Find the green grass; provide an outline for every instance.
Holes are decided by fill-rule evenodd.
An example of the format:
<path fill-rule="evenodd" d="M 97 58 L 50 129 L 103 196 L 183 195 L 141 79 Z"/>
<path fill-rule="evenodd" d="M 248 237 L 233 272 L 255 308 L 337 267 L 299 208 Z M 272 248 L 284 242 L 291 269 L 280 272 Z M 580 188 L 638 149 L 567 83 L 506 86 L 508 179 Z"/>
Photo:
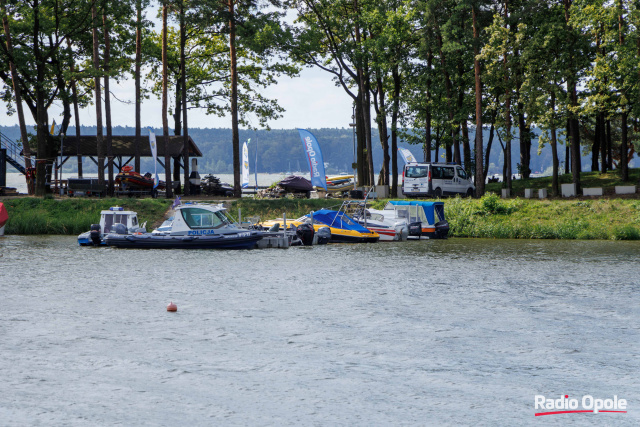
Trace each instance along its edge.
<path fill-rule="evenodd" d="M 640 201 L 632 199 L 564 200 L 532 200 L 519 198 L 503 200 L 491 192 L 480 199 L 468 199 L 454 198 L 445 201 L 445 213 L 450 225 L 452 235 L 462 237 L 544 239 L 587 239 L 640 240 Z"/>
<path fill-rule="evenodd" d="M 457 198 L 444 199 L 446 216 L 451 228 L 450 235 L 454 237 L 468 237 L 522 239 L 585 239 L 640 240 L 640 200 L 627 198 L 604 198 L 584 200 L 574 199 L 526 199 L 520 198 L 502 199 L 492 192 L 479 199 Z M 4 200 L 10 217 L 5 234 L 60 234 L 77 235 L 89 229 L 91 224 L 98 222 L 101 210 L 117 205 L 138 212 L 140 222 L 148 221 L 148 230 L 160 224 L 171 202 L 165 199 L 61 199 L 16 198 Z M 341 199 L 290 199 L 258 200 L 244 198 L 230 202 L 229 213 L 236 218 L 240 207 L 243 218 L 258 217 L 262 220 L 279 218 L 286 212 L 287 218 L 294 219 L 321 208 L 337 208 L 341 203 Z M 373 208 L 382 208 L 387 200 L 378 200 L 372 203 Z"/>
<path fill-rule="evenodd" d="M 90 225 L 100 221 L 100 211 L 116 205 L 121 206 L 126 210 L 132 210 L 137 212 L 140 223 L 148 222 L 148 228 L 162 220 L 163 216 L 172 201 L 162 199 L 79 199 L 81 198 L 71 199 L 35 198 L 30 197 L 8 199 L 3 201 L 9 215 L 9 219 L 5 227 L 5 234 L 33 235 L 48 234 L 76 235 L 90 229 Z"/>

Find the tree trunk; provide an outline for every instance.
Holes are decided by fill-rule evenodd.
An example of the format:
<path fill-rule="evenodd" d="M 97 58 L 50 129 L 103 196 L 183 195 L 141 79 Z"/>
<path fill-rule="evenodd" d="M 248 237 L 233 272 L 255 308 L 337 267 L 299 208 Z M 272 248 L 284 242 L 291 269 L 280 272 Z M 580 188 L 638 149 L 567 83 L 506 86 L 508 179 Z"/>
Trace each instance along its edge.
<path fill-rule="evenodd" d="M 571 135 L 572 131 L 571 120 L 567 119 L 566 127 L 565 150 L 565 174 L 569 174 L 571 170 L 571 154 L 570 156 L 571 150 Z"/>
<path fill-rule="evenodd" d="M 453 106 L 451 101 L 452 97 L 452 85 L 450 77 L 448 71 L 446 67 L 446 59 L 443 50 L 442 46 L 443 44 L 442 39 L 442 35 L 438 32 L 437 39 L 443 73 L 447 98 L 447 104 L 450 122 L 453 123 L 454 119 L 454 115 Z M 453 159 L 451 149 L 452 151 L 452 144 L 457 144 L 457 139 L 455 136 L 455 130 L 451 128 L 451 134 L 452 138 L 451 143 L 446 145 L 446 161 L 450 163 Z M 439 31 L 439 28 L 436 29 Z"/>
<path fill-rule="evenodd" d="M 464 161 L 464 169 L 470 177 L 472 173 L 471 166 L 471 153 L 470 142 L 469 138 L 468 125 L 466 120 L 461 122 L 462 134 L 463 149 Z"/>
<path fill-rule="evenodd" d="M 100 64 L 98 30 L 99 22 L 97 16 L 97 10 L 95 2 L 92 7 L 92 17 L 94 26 L 92 31 L 93 41 L 93 65 L 95 74 L 94 79 L 94 83 L 95 87 L 94 92 L 94 99 L 96 111 L 97 141 L 98 173 L 98 181 L 100 188 L 104 188 L 105 182 L 104 170 L 105 168 L 105 160 L 102 121 L 102 99 L 99 74 L 101 69 Z"/>
<path fill-rule="evenodd" d="M 168 7 L 167 0 L 163 0 L 162 17 L 163 21 L 162 34 L 162 73 L 163 77 L 162 84 L 162 120 L 163 126 L 164 148 L 165 153 L 164 158 L 166 189 L 166 198 L 173 198 L 172 189 L 171 164 L 171 157 L 169 151 L 170 146 L 169 141 L 168 112 L 168 96 L 167 92 L 168 86 L 167 61 L 168 63 L 167 50 L 167 21 Z"/>
<path fill-rule="evenodd" d="M 580 180 L 581 164 L 578 119 L 574 113 L 570 113 L 571 129 L 571 169 L 573 177 L 573 183 L 575 186 L 576 194 L 580 194 Z M 574 64 L 574 55 L 572 52 L 569 57 L 571 78 L 567 83 L 567 89 L 569 93 L 570 104 L 574 109 L 578 106 L 577 97 L 577 85 L 575 77 Z M 572 0 L 564 0 L 565 18 L 567 26 L 567 46 L 573 46 L 574 44 L 571 29 L 569 26 L 570 8 L 572 4 Z"/>
<path fill-rule="evenodd" d="M 628 153 L 628 113 L 625 109 L 621 115 L 621 135 L 620 158 L 620 172 L 622 181 L 629 181 L 628 160 L 627 161 Z"/>
<path fill-rule="evenodd" d="M 393 68 L 392 73 L 394 85 L 393 106 L 392 116 L 391 135 L 392 144 L 391 148 L 392 152 L 392 196 L 397 198 L 398 190 L 398 178 L 397 157 L 398 145 L 397 147 L 398 133 L 397 129 L 400 104 L 401 77 L 399 72 L 397 62 Z"/>
<path fill-rule="evenodd" d="M 431 76 L 433 56 L 431 48 L 429 45 L 427 57 L 427 75 L 425 95 L 426 95 L 425 120 L 425 133 L 424 156 L 425 162 L 431 162 L 431 151 L 432 147 L 431 126 Z"/>
<path fill-rule="evenodd" d="M 364 140 L 364 122 L 362 102 L 362 94 L 359 89 L 356 99 L 356 107 L 355 111 L 356 121 L 357 153 L 357 184 L 360 186 L 364 186 L 365 179 L 364 158 L 364 149 L 365 145 Z"/>
<path fill-rule="evenodd" d="M 613 170 L 612 145 L 612 140 L 611 123 L 609 119 L 607 119 L 606 124 L 606 133 L 607 155 L 607 166 L 608 170 Z"/>
<path fill-rule="evenodd" d="M 628 181 L 629 179 L 627 156 L 628 144 L 627 146 L 628 128 L 627 122 L 628 114 L 627 105 L 623 106 L 623 111 L 621 115 L 621 142 L 620 153 L 621 177 L 623 181 Z M 618 0 L 618 8 L 620 12 L 618 16 L 619 30 L 619 44 L 621 49 L 623 48 L 624 42 L 625 25 L 623 15 L 624 8 L 622 0 Z"/>
<path fill-rule="evenodd" d="M 550 107 L 553 115 L 551 119 L 550 127 L 551 137 L 552 159 L 553 166 L 552 167 L 552 195 L 556 197 L 559 193 L 559 161 L 557 149 L 557 138 L 556 134 L 555 113 L 555 92 L 551 91 L 551 103 Z"/>
<path fill-rule="evenodd" d="M 113 196 L 114 192 L 114 178 L 112 138 L 112 124 L 111 119 L 110 96 L 109 78 L 110 62 L 110 41 L 108 21 L 106 13 L 106 1 L 105 3 L 105 9 L 103 12 L 104 38 L 105 42 L 104 63 L 104 71 L 105 107 L 106 129 L 106 141 L 108 172 L 108 192 L 109 196 Z"/>
<path fill-rule="evenodd" d="M 483 138 L 482 131 L 483 127 L 482 120 L 482 89 L 480 63 L 478 59 L 480 42 L 479 39 L 479 32 L 477 20 L 477 13 L 475 5 L 472 8 L 473 33 L 474 43 L 474 66 L 475 88 L 475 108 L 476 121 L 475 144 L 475 173 L 476 197 L 480 197 L 484 195 L 485 189 L 485 174 L 483 171 Z"/>
<path fill-rule="evenodd" d="M 370 88 L 370 78 L 368 69 L 365 63 L 365 69 L 363 69 L 364 77 L 364 92 L 365 96 L 364 99 L 365 135 L 367 154 L 366 161 L 367 159 L 368 177 L 368 186 L 373 186 L 375 183 L 375 174 L 373 162 L 373 151 L 371 137 L 371 111 Z"/>
<path fill-rule="evenodd" d="M 142 38 L 142 4 L 141 0 L 136 0 L 136 43 L 135 66 L 135 140 L 134 145 L 135 161 L 135 171 L 140 172 L 141 166 L 141 146 L 142 142 L 141 133 L 141 86 Z"/>
<path fill-rule="evenodd" d="M 183 195 L 191 195 L 189 177 L 190 173 L 189 154 L 189 137 L 187 115 L 187 102 L 186 71 L 186 55 L 185 51 L 186 47 L 186 28 L 185 21 L 184 0 L 181 0 L 180 7 L 180 57 L 181 71 L 182 101 L 183 123 L 184 132 L 183 141 L 183 148 L 182 152 L 183 156 L 184 184 L 184 188 Z"/>
<path fill-rule="evenodd" d="M 72 96 L 72 100 L 74 108 L 74 116 L 76 136 L 79 142 L 81 134 L 81 126 L 79 114 L 79 107 L 77 89 L 76 79 L 72 77 L 71 84 Z M 78 177 L 82 179 L 83 173 L 83 169 L 82 156 L 80 153 L 80 147 L 78 142 L 77 147 L 77 161 Z M 75 65 L 72 59 L 69 64 L 72 75 L 75 73 Z M 71 41 L 67 39 L 69 50 L 71 50 L 72 46 Z"/>
<path fill-rule="evenodd" d="M 606 133 L 606 129 L 604 112 L 600 112 L 598 115 L 598 119 L 600 126 L 599 141 L 601 161 L 601 173 L 607 173 L 607 154 Z"/>
<path fill-rule="evenodd" d="M 16 111 L 18 116 L 21 138 L 25 160 L 25 168 L 31 168 L 31 152 L 28 140 L 27 130 L 24 115 L 21 90 L 19 79 L 15 64 L 12 59 L 9 64 L 10 68 L 12 83 L 16 104 Z M 13 57 L 13 48 L 10 29 L 7 16 L 6 7 L 6 0 L 2 0 L 2 19 L 6 41 L 7 51 L 11 60 Z"/>
<path fill-rule="evenodd" d="M 518 106 L 519 114 L 518 112 L 520 146 L 520 172 L 523 179 L 529 179 L 531 170 L 530 168 L 531 148 L 531 141 L 530 126 L 526 123 L 526 119 L 524 113 L 524 106 L 520 101 Z"/>
<path fill-rule="evenodd" d="M 21 137 L 21 141 L 25 160 L 25 168 L 29 169 L 32 167 L 31 160 L 31 150 L 29 145 L 28 136 L 24 115 L 22 100 L 21 89 L 15 64 L 12 59 L 13 57 L 13 47 L 6 9 L 6 0 L 2 0 L 2 19 L 6 41 L 6 45 L 8 54 L 11 59 L 10 63 L 9 63 L 13 87 Z M 32 194 L 33 186 L 27 185 L 29 194 Z"/>
<path fill-rule="evenodd" d="M 236 26 L 234 12 L 234 0 L 228 0 L 229 22 L 230 52 L 231 98 L 232 134 L 233 154 L 234 176 L 234 193 L 235 197 L 241 197 L 240 166 L 240 156 L 237 100 L 238 96 L 237 91 L 236 47 Z"/>
<path fill-rule="evenodd" d="M 509 87 L 509 72 L 506 52 L 503 57 L 503 61 L 505 66 L 505 74 L 504 78 L 505 82 L 505 94 L 506 98 L 505 103 L 505 126 L 506 134 L 505 139 L 504 162 L 503 181 L 507 189 L 512 190 L 512 176 L 511 141 L 511 93 Z M 505 21 L 506 22 L 508 18 L 508 0 L 505 0 L 505 9 L 504 13 Z M 504 23 L 507 30 L 508 30 L 508 24 Z"/>
<path fill-rule="evenodd" d="M 374 108 L 376 112 L 376 122 L 378 123 L 379 137 L 383 152 L 383 161 L 378 180 L 378 185 L 389 185 L 389 171 L 390 163 L 389 150 L 388 133 L 386 116 L 385 93 L 381 75 L 377 74 L 376 77 L 376 85 L 377 89 L 374 95 Z"/>
<path fill-rule="evenodd" d="M 489 138 L 486 151 L 484 168 L 482 172 L 483 183 L 486 182 L 490 165 L 490 155 L 495 132 L 495 111 L 491 123 L 489 133 Z M 480 196 L 476 191 L 477 197 L 481 197 Z"/>
<path fill-rule="evenodd" d="M 597 112 L 595 119 L 595 129 L 592 147 L 591 160 L 591 171 L 595 172 L 600 170 L 598 160 L 600 149 L 600 135 L 602 131 L 599 118 L 601 113 Z"/>

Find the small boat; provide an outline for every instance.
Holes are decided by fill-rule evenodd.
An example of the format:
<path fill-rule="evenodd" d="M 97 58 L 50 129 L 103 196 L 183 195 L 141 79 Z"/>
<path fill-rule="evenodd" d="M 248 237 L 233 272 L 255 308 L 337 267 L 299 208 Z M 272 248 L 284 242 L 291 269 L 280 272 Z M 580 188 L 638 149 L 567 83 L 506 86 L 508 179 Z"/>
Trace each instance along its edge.
<path fill-rule="evenodd" d="M 344 192 L 354 188 L 354 175 L 338 175 L 336 176 L 326 176 L 327 192 L 330 193 Z"/>
<path fill-rule="evenodd" d="M 382 212 L 387 217 L 405 218 L 411 225 L 420 222 L 420 227 L 409 227 L 409 238 L 447 239 L 449 230 L 449 223 L 445 220 L 444 202 L 410 201 L 389 201 L 385 206 Z"/>
<path fill-rule="evenodd" d="M 329 243 L 370 243 L 377 242 L 380 237 L 377 233 L 370 230 L 362 226 L 344 212 L 327 209 L 321 209 L 287 223 L 296 227 L 302 224 L 312 224 L 316 233 L 326 240 L 327 231 L 327 227 L 330 234 L 330 238 Z M 269 221 L 262 223 L 263 227 L 270 227 L 282 219 Z"/>
<path fill-rule="evenodd" d="M 165 249 L 252 249 L 263 236 L 259 231 L 242 229 L 230 221 L 225 212 L 225 208 L 219 205 L 200 204 L 193 202 L 177 205 L 172 219 L 164 222 L 162 226 L 150 233 L 139 232 L 129 233 L 125 227 L 120 227 L 105 236 L 104 240 L 107 245 L 120 248 Z"/>
<path fill-rule="evenodd" d="M 153 177 L 151 173 L 147 173 L 143 175 L 133 170 L 132 166 L 127 165 L 123 167 L 121 172 L 116 175 L 115 180 L 116 184 L 120 184 L 125 189 L 131 187 L 139 189 L 153 189 L 154 183 Z M 159 181 L 158 189 L 164 189 L 165 185 L 164 181 Z"/>
<path fill-rule="evenodd" d="M 116 224 L 122 225 L 127 231 L 132 233 L 137 232 L 146 232 L 144 226 L 139 226 L 137 215 L 136 211 L 125 211 L 123 207 L 115 206 L 101 212 L 100 224 L 91 224 L 90 231 L 84 232 L 78 236 L 78 242 L 80 246 L 94 246 L 105 245 L 104 236 L 111 232 L 115 229 Z"/>
<path fill-rule="evenodd" d="M 385 216 L 384 211 L 372 209 L 366 207 L 366 201 L 344 201 L 342 209 L 348 212 L 352 212 L 351 216 L 358 223 L 366 228 L 379 234 L 381 241 L 406 241 L 409 234 L 409 226 L 408 221 L 404 218 L 393 217 L 389 215 Z"/>
<path fill-rule="evenodd" d="M 8 220 L 8 213 L 3 203 L 1 201 L 0 204 L 0 236 L 3 236 L 4 234 L 5 225 Z"/>

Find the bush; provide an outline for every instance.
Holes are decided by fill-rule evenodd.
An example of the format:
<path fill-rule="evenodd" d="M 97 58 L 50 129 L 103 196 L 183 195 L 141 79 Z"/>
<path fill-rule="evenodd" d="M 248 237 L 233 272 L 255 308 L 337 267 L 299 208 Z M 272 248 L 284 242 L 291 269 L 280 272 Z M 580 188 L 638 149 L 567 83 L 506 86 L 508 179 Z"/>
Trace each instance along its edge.
<path fill-rule="evenodd" d="M 631 225 L 627 225 L 620 227 L 616 228 L 613 233 L 613 240 L 640 240 L 640 231 L 635 227 Z"/>

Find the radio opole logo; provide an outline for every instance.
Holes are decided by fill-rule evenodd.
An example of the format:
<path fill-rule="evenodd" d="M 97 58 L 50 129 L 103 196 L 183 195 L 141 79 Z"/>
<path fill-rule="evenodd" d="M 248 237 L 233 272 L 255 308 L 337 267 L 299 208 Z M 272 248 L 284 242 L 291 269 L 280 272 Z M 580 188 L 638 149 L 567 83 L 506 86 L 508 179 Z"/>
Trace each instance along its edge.
<path fill-rule="evenodd" d="M 319 177 L 320 175 L 318 168 L 318 162 L 316 159 L 316 153 L 313 148 L 313 144 L 310 137 L 306 137 L 305 140 L 304 139 L 307 153 L 312 169 L 312 177 Z"/>
<path fill-rule="evenodd" d="M 615 395 L 611 398 L 604 399 L 596 398 L 590 395 L 585 395 L 580 399 L 570 398 L 568 394 L 555 399 L 546 397 L 542 395 L 535 395 L 535 416 L 552 415 L 574 413 L 627 413 L 627 403 L 626 399 L 620 399 Z M 536 412 L 539 410 L 547 410 L 547 412 Z"/>

